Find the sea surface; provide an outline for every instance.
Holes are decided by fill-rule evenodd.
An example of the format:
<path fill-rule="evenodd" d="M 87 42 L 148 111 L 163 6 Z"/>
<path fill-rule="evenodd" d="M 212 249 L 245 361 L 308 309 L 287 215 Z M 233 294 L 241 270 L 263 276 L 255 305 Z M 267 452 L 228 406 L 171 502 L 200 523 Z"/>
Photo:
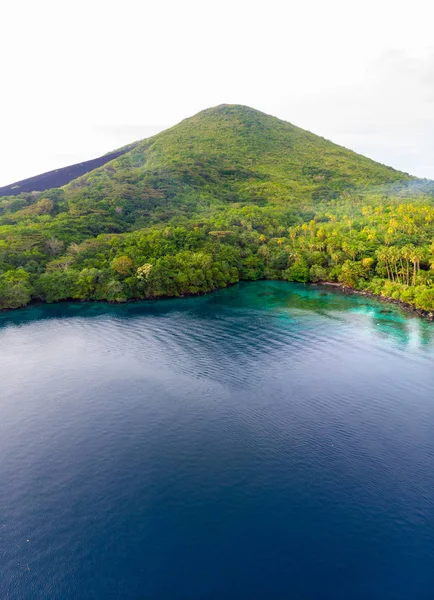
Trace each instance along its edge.
<path fill-rule="evenodd" d="M 36 306 L 0 315 L 0 599 L 158 599 L 421 600 L 434 599 L 434 324 L 403 314 L 398 307 L 335 291 L 281 282 L 244 283 L 204 297 L 117 305 L 91 303 Z"/>

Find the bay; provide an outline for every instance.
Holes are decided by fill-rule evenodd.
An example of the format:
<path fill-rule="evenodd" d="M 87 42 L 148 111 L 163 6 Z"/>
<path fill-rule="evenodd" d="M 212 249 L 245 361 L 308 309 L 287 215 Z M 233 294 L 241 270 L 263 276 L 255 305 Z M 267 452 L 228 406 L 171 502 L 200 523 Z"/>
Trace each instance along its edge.
<path fill-rule="evenodd" d="M 34 306 L 0 315 L 0 597 L 5 599 L 50 598 L 236 599 L 244 598 L 431 600 L 434 587 L 434 324 L 404 314 L 398 307 L 335 291 L 282 282 L 245 283 L 203 297 L 117 305 L 85 303 Z"/>

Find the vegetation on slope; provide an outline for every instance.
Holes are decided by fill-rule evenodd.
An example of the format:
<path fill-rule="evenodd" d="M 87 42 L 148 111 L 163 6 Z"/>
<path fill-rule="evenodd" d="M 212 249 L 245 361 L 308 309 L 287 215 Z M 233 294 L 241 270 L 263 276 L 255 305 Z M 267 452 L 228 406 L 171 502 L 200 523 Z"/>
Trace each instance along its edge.
<path fill-rule="evenodd" d="M 66 299 L 124 301 L 135 298 L 153 298 L 206 292 L 244 279 L 277 278 L 303 282 L 329 280 L 403 300 L 426 310 L 434 309 L 434 210 L 432 185 L 374 162 L 284 122 L 243 106 L 222 106 L 205 111 L 156 136 L 137 144 L 122 156 L 60 188 L 0 199 L 0 308 L 17 308 L 36 298 L 50 302 Z"/>

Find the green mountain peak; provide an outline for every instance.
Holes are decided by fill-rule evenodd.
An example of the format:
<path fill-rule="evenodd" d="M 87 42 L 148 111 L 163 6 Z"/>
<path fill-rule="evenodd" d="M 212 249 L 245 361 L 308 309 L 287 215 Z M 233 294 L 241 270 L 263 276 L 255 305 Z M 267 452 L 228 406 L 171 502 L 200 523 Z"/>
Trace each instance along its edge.
<path fill-rule="evenodd" d="M 434 216 L 432 183 L 415 178 L 369 159 L 292 124 L 246 106 L 225 104 L 207 109 L 150 138 L 129 145 L 98 159 L 42 175 L 8 187 L 0 201 L 0 309 L 23 306 L 33 298 L 48 301 L 79 299 L 119 301 L 206 292 L 242 280 L 266 278 L 305 282 L 327 280 L 400 298 L 423 309 L 434 308 L 434 279 L 431 274 L 434 257 Z"/>

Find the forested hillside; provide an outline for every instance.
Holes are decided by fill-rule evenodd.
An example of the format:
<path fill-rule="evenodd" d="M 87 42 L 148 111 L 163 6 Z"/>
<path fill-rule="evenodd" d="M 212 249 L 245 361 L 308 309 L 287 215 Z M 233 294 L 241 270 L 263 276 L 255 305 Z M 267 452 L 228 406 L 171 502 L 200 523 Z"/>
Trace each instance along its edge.
<path fill-rule="evenodd" d="M 434 187 L 432 182 L 419 180 L 368 159 L 285 122 L 246 107 L 225 105 L 204 111 L 151 138 L 132 145 L 123 155 L 59 188 L 0 198 L 0 308 L 16 308 L 37 299 L 49 302 L 70 299 L 121 301 L 207 292 L 243 279 L 276 278 L 302 282 L 332 281 L 402 300 L 425 310 L 434 309 Z"/>

